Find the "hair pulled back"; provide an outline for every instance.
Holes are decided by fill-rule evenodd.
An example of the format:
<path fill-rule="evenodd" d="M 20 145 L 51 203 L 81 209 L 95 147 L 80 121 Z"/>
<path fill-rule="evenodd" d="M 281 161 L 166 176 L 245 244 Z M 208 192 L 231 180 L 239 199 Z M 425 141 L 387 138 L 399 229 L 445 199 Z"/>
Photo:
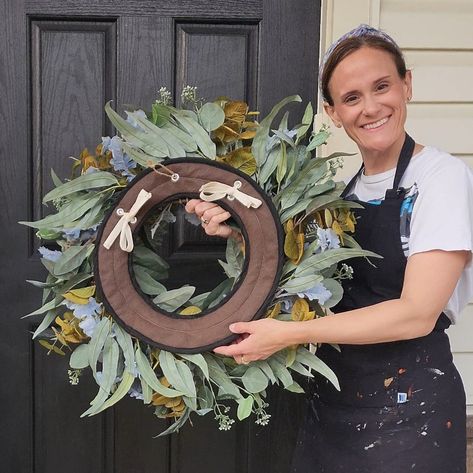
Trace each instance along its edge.
<path fill-rule="evenodd" d="M 321 67 L 320 76 L 320 87 L 322 92 L 323 98 L 328 104 L 333 106 L 333 99 L 330 93 L 329 86 L 330 80 L 337 65 L 347 56 L 363 47 L 369 47 L 385 51 L 391 55 L 395 64 L 399 76 L 404 80 L 407 70 L 405 60 L 401 50 L 391 37 L 379 30 L 361 25 L 366 28 L 358 35 L 355 34 L 361 27 L 351 31 L 341 38 L 328 50 Z"/>

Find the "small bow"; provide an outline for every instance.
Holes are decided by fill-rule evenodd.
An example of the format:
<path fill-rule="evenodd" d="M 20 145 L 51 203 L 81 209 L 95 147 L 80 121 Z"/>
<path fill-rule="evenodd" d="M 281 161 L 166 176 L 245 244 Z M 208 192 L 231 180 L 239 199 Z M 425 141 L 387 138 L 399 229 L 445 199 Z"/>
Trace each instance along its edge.
<path fill-rule="evenodd" d="M 152 196 L 152 194 L 143 189 L 142 189 L 138 195 L 135 202 L 127 213 L 121 208 L 117 208 L 117 214 L 122 217 L 120 219 L 110 233 L 103 245 L 106 249 L 109 249 L 120 234 L 120 247 L 123 251 L 130 252 L 132 251 L 134 247 L 132 234 L 130 226 L 130 223 L 133 224 L 137 222 L 136 215 L 143 206 Z"/>
<path fill-rule="evenodd" d="M 248 208 L 252 207 L 257 208 L 262 204 L 261 200 L 252 197 L 238 190 L 242 185 L 241 181 L 236 180 L 234 183 L 233 187 L 216 181 L 209 182 L 201 186 L 199 190 L 201 199 L 209 202 L 225 198 L 226 197 L 230 200 L 236 199 Z"/>

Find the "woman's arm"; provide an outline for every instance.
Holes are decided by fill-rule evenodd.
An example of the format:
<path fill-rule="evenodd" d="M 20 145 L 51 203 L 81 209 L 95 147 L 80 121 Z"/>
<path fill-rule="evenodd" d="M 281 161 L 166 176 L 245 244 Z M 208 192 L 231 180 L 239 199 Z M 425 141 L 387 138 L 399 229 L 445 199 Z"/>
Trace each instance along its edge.
<path fill-rule="evenodd" d="M 470 251 L 453 251 L 434 250 L 415 254 L 408 259 L 402 293 L 400 298 L 376 304 L 368 307 L 315 319 L 310 321 L 289 323 L 266 319 L 250 322 L 233 323 L 232 331 L 239 333 L 250 333 L 248 337 L 239 343 L 225 347 L 218 347 L 213 351 L 230 356 L 245 355 L 245 359 L 249 361 L 266 358 L 276 351 L 293 344 L 312 343 L 368 344 L 415 338 L 431 332 L 439 315 L 446 305 L 455 287 L 464 267 L 471 255 Z"/>

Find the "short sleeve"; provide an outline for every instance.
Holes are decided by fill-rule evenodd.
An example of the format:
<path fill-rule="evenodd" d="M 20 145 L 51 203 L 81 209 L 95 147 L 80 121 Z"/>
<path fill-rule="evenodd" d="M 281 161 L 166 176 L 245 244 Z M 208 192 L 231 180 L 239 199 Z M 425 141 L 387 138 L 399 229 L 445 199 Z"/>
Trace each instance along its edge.
<path fill-rule="evenodd" d="M 447 251 L 462 250 L 473 251 L 473 171 L 458 158 L 445 154 L 445 158 L 434 163 L 433 169 L 429 169 L 418 183 L 418 196 L 413 209 L 409 242 L 409 256 L 421 252 L 438 249 Z M 473 264 L 471 258 L 464 270 L 446 310 L 453 321 L 467 303 L 473 299 Z"/>

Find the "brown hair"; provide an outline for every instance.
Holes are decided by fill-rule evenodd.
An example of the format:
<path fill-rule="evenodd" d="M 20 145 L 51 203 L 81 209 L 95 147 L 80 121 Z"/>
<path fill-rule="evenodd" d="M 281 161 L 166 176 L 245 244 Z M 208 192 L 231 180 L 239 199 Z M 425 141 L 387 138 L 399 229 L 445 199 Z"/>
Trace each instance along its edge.
<path fill-rule="evenodd" d="M 339 42 L 329 54 L 325 60 L 321 74 L 321 89 L 324 100 L 329 104 L 333 106 L 333 100 L 329 90 L 329 82 L 337 65 L 346 57 L 350 54 L 364 47 L 368 47 L 382 50 L 388 52 L 392 57 L 397 69 L 399 76 L 404 79 L 407 71 L 405 60 L 401 51 L 397 44 L 388 40 L 381 36 L 371 34 L 367 34 L 362 36 L 349 37 Z"/>

